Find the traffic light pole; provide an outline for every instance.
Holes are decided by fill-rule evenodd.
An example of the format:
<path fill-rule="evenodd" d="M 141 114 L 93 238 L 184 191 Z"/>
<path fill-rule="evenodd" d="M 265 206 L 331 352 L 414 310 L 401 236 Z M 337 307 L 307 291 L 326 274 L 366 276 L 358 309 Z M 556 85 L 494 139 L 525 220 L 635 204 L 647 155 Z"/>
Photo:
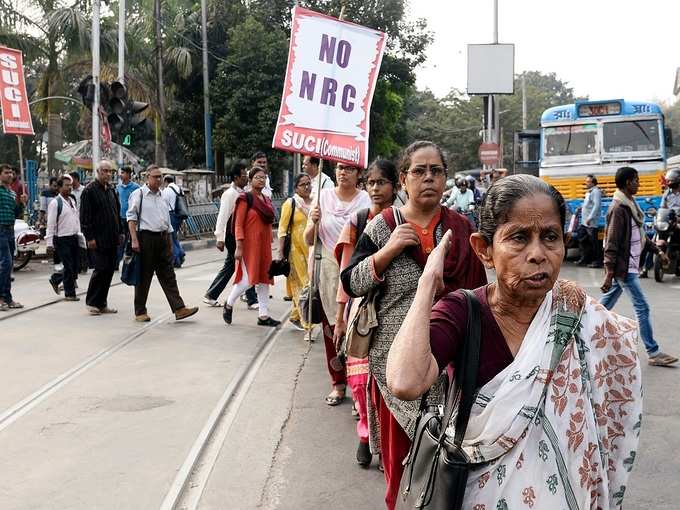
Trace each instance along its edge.
<path fill-rule="evenodd" d="M 92 60 L 92 78 L 94 86 L 94 98 L 92 110 L 92 160 L 93 170 L 96 170 L 100 155 L 100 119 L 99 115 L 100 101 L 100 0 L 93 0 L 92 5 L 92 39 L 91 46 Z"/>
<path fill-rule="evenodd" d="M 204 106 L 204 121 L 205 143 L 205 157 L 207 169 L 211 170 L 214 168 L 213 163 L 212 138 L 210 112 L 209 87 L 208 57 L 207 44 L 207 0 L 201 0 L 202 30 L 202 48 L 203 70 Z"/>

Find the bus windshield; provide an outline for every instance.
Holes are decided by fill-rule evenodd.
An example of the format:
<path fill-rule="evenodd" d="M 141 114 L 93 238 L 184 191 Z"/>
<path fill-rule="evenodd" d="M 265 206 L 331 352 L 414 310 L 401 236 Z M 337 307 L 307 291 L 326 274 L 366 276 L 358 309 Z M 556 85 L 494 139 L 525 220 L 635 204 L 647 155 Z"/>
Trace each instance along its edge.
<path fill-rule="evenodd" d="M 635 120 L 637 121 L 609 122 L 603 124 L 603 151 L 606 153 L 626 153 L 648 151 L 658 151 L 660 148 L 660 137 L 658 120 Z"/>
<path fill-rule="evenodd" d="M 549 127 L 544 129 L 544 157 L 584 155 L 595 154 L 597 150 L 597 124 L 584 124 L 580 125 Z"/>

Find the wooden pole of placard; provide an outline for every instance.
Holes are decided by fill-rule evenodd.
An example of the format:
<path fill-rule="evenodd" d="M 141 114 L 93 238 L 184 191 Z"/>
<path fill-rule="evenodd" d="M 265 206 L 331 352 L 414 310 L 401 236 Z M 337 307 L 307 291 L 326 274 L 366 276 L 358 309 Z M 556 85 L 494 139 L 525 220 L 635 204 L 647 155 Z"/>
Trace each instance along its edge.
<path fill-rule="evenodd" d="M 312 310 L 311 301 L 318 289 L 319 282 L 315 279 L 316 273 L 316 264 L 320 262 L 316 260 L 315 254 L 317 245 L 320 241 L 318 234 L 319 227 L 318 222 L 314 227 L 314 238 L 312 262 L 310 281 L 310 300 L 308 308 L 308 312 L 307 323 L 309 328 L 307 334 L 307 339 L 309 343 L 313 342 L 312 334 L 313 326 L 311 322 L 312 320 Z M 319 203 L 323 170 L 324 160 L 320 158 L 318 178 L 315 201 L 317 206 Z M 345 4 L 343 1 L 340 13 L 338 20 L 344 20 Z M 322 327 L 322 336 L 323 334 L 323 324 Z"/>

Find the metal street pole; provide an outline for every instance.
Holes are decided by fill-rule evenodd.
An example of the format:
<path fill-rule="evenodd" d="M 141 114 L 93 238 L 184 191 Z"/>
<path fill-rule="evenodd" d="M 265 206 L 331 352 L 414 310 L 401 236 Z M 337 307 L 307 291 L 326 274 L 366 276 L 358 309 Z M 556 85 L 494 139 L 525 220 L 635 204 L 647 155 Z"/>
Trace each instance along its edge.
<path fill-rule="evenodd" d="M 125 13 L 126 9 L 125 0 L 119 0 L 118 36 L 118 80 L 121 84 L 125 84 L 125 73 L 124 69 L 125 53 Z M 118 155 L 117 153 L 119 167 L 123 165 L 123 149 L 121 144 L 118 149 Z"/>
<path fill-rule="evenodd" d="M 17 135 L 18 151 L 19 160 L 20 168 L 20 175 L 21 179 L 24 184 L 24 186 L 26 182 L 24 168 L 22 150 L 22 140 L 20 135 Z"/>
<path fill-rule="evenodd" d="M 499 144 L 499 140 L 500 128 L 499 124 L 500 118 L 494 116 L 495 130 L 490 127 L 490 137 L 492 142 Z M 494 24 L 493 43 L 498 45 L 498 0 L 494 0 Z M 498 108 L 495 102 L 495 97 L 492 94 L 489 101 L 490 106 L 493 102 L 493 108 L 494 112 L 498 112 Z M 491 108 L 488 116 L 491 118 Z M 500 161 L 502 167 L 502 155 Z M 498 162 L 497 165 L 498 168 Z"/>
<path fill-rule="evenodd" d="M 93 170 L 96 170 L 100 155 L 100 119 L 99 115 L 100 99 L 100 0 L 93 0 L 92 5 L 92 39 L 91 43 L 92 63 L 92 72 L 94 88 L 94 98 L 92 110 L 92 160 Z"/>
<path fill-rule="evenodd" d="M 205 143 L 205 149 L 206 167 L 210 170 L 214 169 L 213 161 L 212 140 L 210 110 L 209 88 L 208 52 L 207 47 L 207 0 L 201 0 L 202 30 L 202 48 L 203 70 L 204 107 L 204 121 Z"/>
<path fill-rule="evenodd" d="M 525 73 L 523 73 L 521 82 L 522 90 L 522 129 L 525 130 L 527 129 L 527 105 L 526 88 L 526 84 Z M 528 159 L 528 144 L 526 140 L 523 140 L 522 145 L 522 161 L 526 162 Z"/>

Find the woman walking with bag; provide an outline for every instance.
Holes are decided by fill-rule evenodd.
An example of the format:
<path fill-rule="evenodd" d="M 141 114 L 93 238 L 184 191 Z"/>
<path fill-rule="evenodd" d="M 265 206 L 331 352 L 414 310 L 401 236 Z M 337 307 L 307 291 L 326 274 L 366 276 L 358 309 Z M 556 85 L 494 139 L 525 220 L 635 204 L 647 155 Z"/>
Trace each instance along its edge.
<path fill-rule="evenodd" d="M 333 388 L 330 394 L 325 399 L 328 405 L 335 406 L 343 402 L 346 392 L 346 374 L 344 362 L 336 350 L 333 338 L 337 307 L 337 291 L 339 280 L 339 266 L 334 254 L 335 247 L 344 226 L 352 214 L 371 205 L 369 194 L 357 188 L 361 170 L 357 167 L 353 167 L 338 163 L 336 167 L 337 187 L 321 190 L 317 202 L 311 210 L 304 235 L 306 243 L 310 246 L 314 246 L 316 241 L 321 258 L 315 263 L 320 264 L 319 293 L 322 307 L 322 332 L 324 340 L 328 368 Z M 318 240 L 315 240 L 315 233 L 318 225 Z"/>
<path fill-rule="evenodd" d="M 392 206 L 398 187 L 398 173 L 395 165 L 390 160 L 378 159 L 369 166 L 366 176 L 366 189 L 372 201 L 371 207 L 354 213 L 343 229 L 335 249 L 335 255 L 342 272 L 348 265 L 358 240 L 369 222 L 384 209 Z M 347 377 L 352 393 L 355 408 L 358 415 L 357 432 L 359 443 L 356 454 L 357 461 L 361 467 L 368 467 L 372 459 L 369 444 L 367 405 L 367 386 L 369 369 L 367 357 L 355 357 L 347 352 Z M 353 305 L 351 311 L 346 308 L 350 298 L 339 284 L 337 297 L 338 307 L 334 337 L 336 348 L 339 348 L 348 325 L 354 318 L 352 312 L 356 312 L 357 307 Z"/>
<path fill-rule="evenodd" d="M 448 445 L 438 453 L 440 458 L 461 450 L 471 459 L 461 470 L 464 493 L 451 490 L 450 472 L 425 473 L 420 462 L 430 466 L 435 458 L 413 451 L 406 469 L 403 489 L 404 508 L 411 508 L 426 484 L 438 508 L 537 509 L 621 508 L 639 439 L 642 405 L 640 362 L 637 351 L 639 340 L 637 323 L 606 310 L 574 283 L 557 280 L 564 254 L 565 203 L 559 192 L 538 178 L 515 174 L 492 184 L 481 206 L 480 230 L 469 239 L 476 255 L 486 267 L 495 269 L 498 281 L 474 290 L 476 305 L 459 292 L 448 293 L 433 305 L 433 298 L 443 289 L 444 262 L 454 248 L 448 233 L 428 260 L 412 305 L 388 354 L 387 387 L 400 398 L 414 400 L 424 394 L 450 363 L 456 373 L 469 367 L 460 364 L 459 353 L 473 346 L 465 327 L 474 306 L 479 312 L 478 361 L 469 403 L 464 410 L 452 393 L 446 408 L 459 407 L 459 415 L 470 414 L 466 427 L 453 420 L 441 424 Z"/>
<path fill-rule="evenodd" d="M 487 282 L 483 267 L 470 248 L 468 238 L 472 232 L 470 223 L 462 216 L 440 205 L 446 182 L 446 161 L 440 148 L 432 142 L 418 141 L 406 148 L 399 165 L 401 185 L 408 195 L 408 202 L 396 214 L 393 208 L 385 209 L 368 225 L 358 243 L 349 265 L 341 274 L 344 290 L 352 297 L 364 296 L 379 286 L 378 323 L 369 352 L 369 393 L 368 410 L 371 452 L 381 454 L 387 486 L 385 501 L 389 510 L 395 507 L 403 467 L 402 463 L 408 452 L 419 410 L 418 404 L 398 399 L 387 388 L 385 370 L 389 349 L 415 295 L 419 279 L 431 250 L 441 241 L 447 231 L 452 230 L 454 248 L 446 261 L 444 281 L 448 289 L 475 288 Z M 442 400 L 441 389 L 434 386 L 432 400 L 438 403 Z"/>
<path fill-rule="evenodd" d="M 303 331 L 306 329 L 302 326 L 299 303 L 300 292 L 308 281 L 307 265 L 308 253 L 308 247 L 304 239 L 304 234 L 310 209 L 312 204 L 311 195 L 311 180 L 308 174 L 302 173 L 296 176 L 294 183 L 295 192 L 292 198 L 284 202 L 282 206 L 278 229 L 279 247 L 279 252 L 290 265 L 290 272 L 286 280 L 288 294 L 292 297 L 293 304 L 289 320 L 296 329 Z"/>
<path fill-rule="evenodd" d="M 272 226 L 275 216 L 273 204 L 262 192 L 265 186 L 267 175 L 261 167 L 252 167 L 248 173 L 251 191 L 241 194 L 236 202 L 233 225 L 236 242 L 236 248 L 234 256 L 236 260 L 236 272 L 232 289 L 224 305 L 223 318 L 227 324 L 232 324 L 233 307 L 238 298 L 252 286 L 256 287 L 259 304 L 257 325 L 275 327 L 281 323 L 270 317 L 268 309 L 269 299 L 269 285 L 273 283 L 269 275 L 272 258 L 271 248 L 272 238 Z"/>

